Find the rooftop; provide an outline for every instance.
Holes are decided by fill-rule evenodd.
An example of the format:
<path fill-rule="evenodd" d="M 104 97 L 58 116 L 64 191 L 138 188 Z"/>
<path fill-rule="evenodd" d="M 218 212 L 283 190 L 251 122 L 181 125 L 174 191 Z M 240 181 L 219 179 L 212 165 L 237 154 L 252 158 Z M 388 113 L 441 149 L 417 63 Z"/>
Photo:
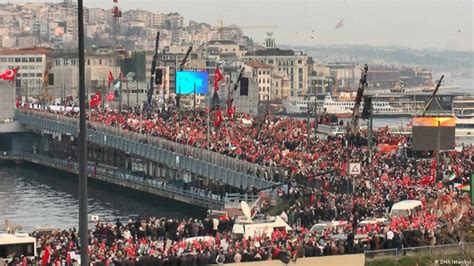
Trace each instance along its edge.
<path fill-rule="evenodd" d="M 43 47 L 33 47 L 33 48 L 13 49 L 8 48 L 0 49 L 0 55 L 33 55 L 48 54 L 52 52 L 52 49 Z"/>
<path fill-rule="evenodd" d="M 255 51 L 251 51 L 246 54 L 246 56 L 294 56 L 295 54 L 296 53 L 292 50 L 285 50 L 278 48 L 270 48 L 272 49 L 259 50 Z"/>
<path fill-rule="evenodd" d="M 208 42 L 208 45 L 236 45 L 236 43 L 232 40 L 212 40 Z"/>
<path fill-rule="evenodd" d="M 245 62 L 245 66 L 246 65 L 253 68 L 272 68 L 272 66 L 267 64 L 265 64 L 255 60 L 252 60 Z"/>

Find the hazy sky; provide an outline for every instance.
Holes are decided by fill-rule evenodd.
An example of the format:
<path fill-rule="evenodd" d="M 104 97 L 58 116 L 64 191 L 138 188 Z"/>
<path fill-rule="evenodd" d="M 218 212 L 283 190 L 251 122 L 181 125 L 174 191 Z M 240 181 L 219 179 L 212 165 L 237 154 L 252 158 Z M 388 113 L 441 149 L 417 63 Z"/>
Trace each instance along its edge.
<path fill-rule="evenodd" d="M 281 0 L 149 0 L 119 0 L 119 6 L 124 9 L 137 8 L 165 12 L 179 12 L 185 17 L 186 23 L 190 19 L 216 25 L 219 16 L 223 16 L 224 24 L 237 24 L 241 26 L 264 25 L 278 25 L 279 29 L 272 29 L 278 44 L 306 45 L 335 44 L 398 45 L 421 49 L 428 48 L 474 51 L 473 44 L 473 22 L 474 6 L 471 0 L 404 0 L 398 1 L 388 0 Z M 84 5 L 89 7 L 111 8 L 113 0 L 84 0 Z M 257 42 L 261 42 L 265 39 L 267 29 L 253 29 L 243 31 Z M 336 23 L 344 19 L 344 27 L 335 31 Z M 27 2 L 46 2 L 43 0 L 31 0 Z"/>

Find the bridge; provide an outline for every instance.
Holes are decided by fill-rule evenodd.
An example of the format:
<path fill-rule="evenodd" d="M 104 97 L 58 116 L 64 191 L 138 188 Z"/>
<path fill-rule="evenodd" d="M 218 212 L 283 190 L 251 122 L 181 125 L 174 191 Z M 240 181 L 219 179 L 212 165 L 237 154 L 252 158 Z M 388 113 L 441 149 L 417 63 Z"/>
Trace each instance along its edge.
<path fill-rule="evenodd" d="M 214 152 L 178 143 L 161 138 L 123 130 L 97 123 L 88 122 L 88 141 L 91 145 L 121 151 L 127 154 L 166 166 L 177 171 L 181 174 L 185 173 L 197 177 L 201 177 L 235 189 L 242 191 L 252 186 L 258 189 L 270 187 L 276 183 L 256 176 L 256 171 L 265 167 L 256 164 L 222 155 Z M 36 133 L 43 135 L 52 135 L 52 139 L 66 137 L 77 138 L 79 132 L 78 119 L 41 111 L 25 109 L 16 109 L 15 114 L 15 122 L 21 124 L 23 131 Z M 197 195 L 188 195 L 186 191 L 163 186 L 156 184 L 166 184 L 147 179 L 147 184 L 140 184 L 142 189 L 152 187 L 146 192 L 178 200 L 196 205 L 222 209 L 228 201 L 235 203 L 236 199 L 228 199 L 222 193 L 218 199 L 211 199 L 207 196 Z M 140 181 L 140 178 L 124 180 L 122 174 L 105 175 L 97 170 L 95 178 L 109 178 L 105 181 L 128 187 L 135 188 L 131 183 Z M 30 161 L 39 156 L 38 154 L 26 156 L 23 152 L 22 160 Z M 74 172 L 74 169 L 63 169 L 56 161 L 53 167 Z M 52 164 L 43 157 L 42 161 L 35 160 L 44 165 Z M 273 169 L 267 167 L 266 169 L 272 177 Z M 245 194 L 240 197 L 245 199 Z M 106 169 L 102 165 L 100 169 Z M 182 199 L 178 196 L 183 194 Z"/>

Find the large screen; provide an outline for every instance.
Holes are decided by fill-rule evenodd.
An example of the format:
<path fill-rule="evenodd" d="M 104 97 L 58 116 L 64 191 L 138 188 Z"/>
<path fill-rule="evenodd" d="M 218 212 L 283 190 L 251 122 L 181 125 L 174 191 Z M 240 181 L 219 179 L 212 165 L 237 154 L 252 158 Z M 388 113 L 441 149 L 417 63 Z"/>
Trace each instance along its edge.
<path fill-rule="evenodd" d="M 177 71 L 176 76 L 176 94 L 193 94 L 195 93 L 200 94 L 206 94 L 208 91 L 208 73 L 204 71 Z"/>
<path fill-rule="evenodd" d="M 412 132 L 413 142 L 412 146 L 413 150 L 420 151 L 427 151 L 440 149 L 441 150 L 450 150 L 454 149 L 455 145 L 455 133 L 456 119 L 453 117 L 417 117 L 413 119 L 413 128 Z"/>

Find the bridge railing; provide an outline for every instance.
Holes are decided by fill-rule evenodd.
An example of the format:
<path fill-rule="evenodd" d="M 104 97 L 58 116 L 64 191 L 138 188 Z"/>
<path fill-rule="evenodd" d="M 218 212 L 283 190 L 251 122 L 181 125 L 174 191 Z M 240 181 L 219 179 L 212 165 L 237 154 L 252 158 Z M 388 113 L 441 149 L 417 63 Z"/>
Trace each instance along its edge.
<path fill-rule="evenodd" d="M 95 173 L 105 177 L 127 181 L 142 186 L 146 186 L 150 188 L 167 192 L 173 195 L 179 195 L 188 198 L 206 202 L 210 205 L 224 207 L 225 198 L 223 198 L 218 195 L 195 190 L 185 190 L 168 184 L 159 180 L 147 179 L 116 169 L 102 165 L 98 167 L 92 163 L 88 163 L 88 175 L 91 176 Z M 39 160 L 46 161 L 65 168 L 72 169 L 76 172 L 80 169 L 78 163 L 57 158 L 52 158 L 41 154 L 19 153 L 15 155 L 20 155 L 24 158 L 30 158 L 30 160 Z"/>
<path fill-rule="evenodd" d="M 88 121 L 88 128 L 91 129 L 109 134 L 126 138 L 139 142 L 145 142 L 165 150 L 171 151 L 184 156 L 190 156 L 199 160 L 238 172 L 248 174 L 252 176 L 257 176 L 257 168 L 263 174 L 263 169 L 267 172 L 269 180 L 274 180 L 275 172 L 275 168 L 256 164 L 250 162 L 227 156 L 211 151 L 179 143 L 158 137 L 129 131 L 114 127 Z M 50 113 L 42 111 L 23 109 L 16 110 L 24 114 L 55 120 L 76 126 L 76 135 L 78 131 L 78 119 L 58 114 Z M 283 181 L 281 179 L 275 181 Z"/>
<path fill-rule="evenodd" d="M 183 145 L 176 145 L 169 141 L 168 142 L 158 138 L 151 137 L 150 144 L 146 144 L 146 136 L 131 132 L 122 131 L 119 129 L 94 123 L 89 125 L 88 138 L 93 143 L 127 151 L 139 156 L 161 163 L 165 164 L 172 168 L 191 172 L 203 176 L 205 176 L 231 186 L 245 189 L 252 185 L 259 189 L 264 188 L 271 187 L 274 183 L 265 179 L 256 177 L 243 171 L 235 170 L 228 167 L 223 167 L 225 164 L 218 160 L 224 156 L 219 154 L 219 159 L 200 158 L 192 157 L 192 153 L 188 153 L 178 149 L 190 149 L 192 152 L 192 147 Z M 17 111 L 17 118 L 23 124 L 33 128 L 39 129 L 46 133 L 49 131 L 56 133 L 78 135 L 77 119 L 49 113 L 27 110 Z M 172 149 L 169 150 L 154 146 L 153 141 L 161 142 L 164 145 L 171 145 Z M 195 154 L 199 154 L 202 152 L 195 150 Z"/>
<path fill-rule="evenodd" d="M 401 256 L 405 256 L 417 254 L 439 254 L 437 255 L 446 254 L 465 254 L 466 251 L 474 250 L 474 242 L 468 242 L 466 243 L 455 244 L 445 245 L 425 246 L 415 247 L 408 247 L 400 249 L 393 249 L 377 250 L 365 251 L 364 253 L 366 261 L 369 261 L 374 259 L 391 258 L 396 258 Z"/>

